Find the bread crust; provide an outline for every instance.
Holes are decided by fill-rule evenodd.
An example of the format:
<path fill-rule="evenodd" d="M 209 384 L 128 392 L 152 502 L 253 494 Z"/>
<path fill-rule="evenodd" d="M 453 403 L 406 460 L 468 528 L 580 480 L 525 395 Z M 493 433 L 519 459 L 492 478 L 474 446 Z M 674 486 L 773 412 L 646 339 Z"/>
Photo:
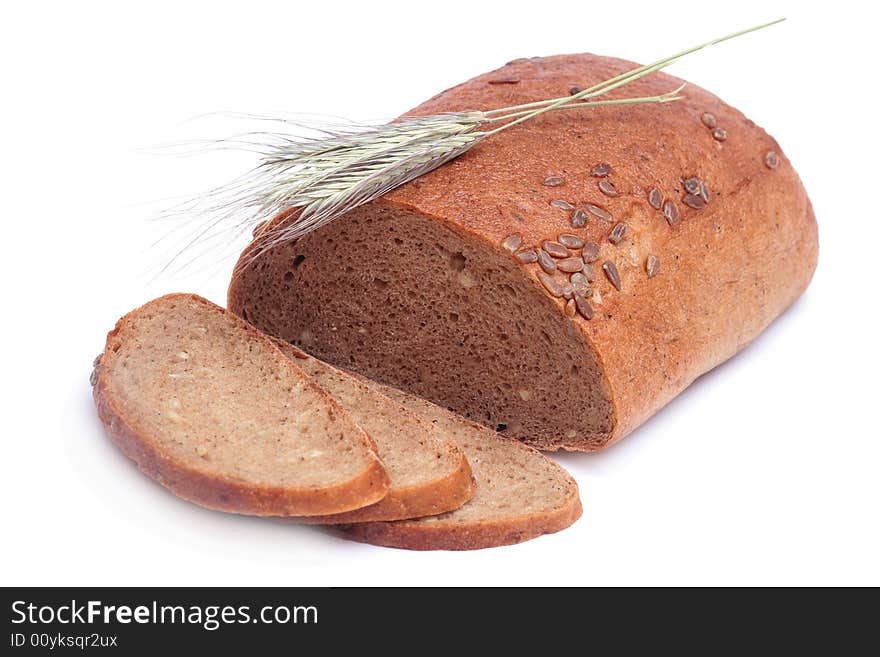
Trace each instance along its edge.
<path fill-rule="evenodd" d="M 340 535 L 350 540 L 382 546 L 420 551 L 437 550 L 461 551 L 483 549 L 520 543 L 543 535 L 558 532 L 572 525 L 582 514 L 582 506 L 575 484 L 566 504 L 550 513 L 523 516 L 515 519 L 483 521 L 466 523 L 450 523 L 436 522 L 428 524 L 415 521 L 379 522 L 345 525 L 335 528 Z"/>
<path fill-rule="evenodd" d="M 350 481 L 333 486 L 317 488 L 278 487 L 246 483 L 200 471 L 165 455 L 142 427 L 121 409 L 109 388 L 108 375 L 102 361 L 113 340 L 124 327 L 130 317 L 141 309 L 137 309 L 123 316 L 108 335 L 106 351 L 95 361 L 93 396 L 99 417 L 108 435 L 126 456 L 135 462 L 140 470 L 181 498 L 214 510 L 263 516 L 292 515 L 319 515 L 349 511 L 377 502 L 387 494 L 389 481 L 371 439 L 363 433 L 364 444 L 373 454 L 365 469 Z M 236 316 L 229 314 L 230 318 L 253 338 L 264 344 L 267 354 L 297 371 L 326 403 L 342 415 L 347 415 L 329 395 L 313 383 L 261 333 Z M 155 300 L 151 304 L 176 298 L 184 298 L 226 312 L 203 298 L 189 294 L 170 294 Z"/>
<path fill-rule="evenodd" d="M 602 245 L 593 296 L 595 315 L 590 321 L 576 315 L 568 319 L 600 361 L 602 381 L 596 383 L 609 391 L 613 413 L 608 431 L 572 438 L 561 433 L 515 436 L 543 449 L 599 450 L 627 435 L 701 375 L 743 349 L 805 290 L 814 272 L 818 255 L 817 225 L 809 199 L 793 167 L 775 140 L 741 113 L 703 89 L 688 84 L 684 100 L 669 104 L 609 107 L 551 113 L 491 137 L 462 156 L 375 201 L 371 207 L 403 209 L 430 218 L 467 239 L 480 241 L 503 253 L 501 242 L 512 234 L 522 235 L 522 246 L 539 245 L 569 231 Z M 422 115 L 462 110 L 489 109 L 565 95 L 574 85 L 588 86 L 633 68 L 634 63 L 588 54 L 517 60 L 439 94 L 407 114 Z M 550 205 L 554 199 L 599 205 L 614 215 L 612 223 L 593 218 L 580 231 L 571 231 L 568 213 Z M 682 80 L 657 72 L 611 95 L 654 96 L 678 87 Z M 686 206 L 683 181 L 692 176 L 706 182 L 712 198 L 701 210 Z M 590 171 L 601 162 L 610 162 L 618 197 L 603 195 Z M 655 187 L 677 207 L 679 219 L 672 224 L 648 202 L 649 191 Z M 531 278 L 535 293 L 549 298 L 563 314 L 566 300 L 552 298 L 541 284 L 538 264 L 523 265 L 522 274 Z M 608 259 L 616 264 L 623 284 L 618 292 L 598 268 Z M 238 313 L 249 291 L 231 283 L 228 306 Z M 626 236 L 618 245 L 609 244 L 608 234 L 617 221 L 627 222 Z M 648 255 L 659 258 L 661 273 L 648 278 L 645 269 Z M 709 112 L 727 136 L 719 139 L 701 118 Z M 541 183 L 554 174 L 566 180 L 561 187 Z M 518 83 L 492 84 L 501 77 Z"/>

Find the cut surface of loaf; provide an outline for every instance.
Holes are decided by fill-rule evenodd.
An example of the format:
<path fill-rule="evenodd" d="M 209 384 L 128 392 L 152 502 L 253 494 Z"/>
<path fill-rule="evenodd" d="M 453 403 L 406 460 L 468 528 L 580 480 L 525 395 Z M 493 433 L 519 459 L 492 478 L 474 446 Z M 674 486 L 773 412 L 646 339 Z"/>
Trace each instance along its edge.
<path fill-rule="evenodd" d="M 100 417 L 112 440 L 148 475 L 180 497 L 212 509 L 259 515 L 313 515 L 345 512 L 378 502 L 387 492 L 390 483 L 369 437 L 331 397 L 314 383 L 275 347 L 274 343 L 233 314 L 195 295 L 176 294 L 158 298 L 124 316 L 108 336 L 105 350 L 95 363 L 93 394 Z"/>
<path fill-rule="evenodd" d="M 461 157 L 297 240 L 253 258 L 261 243 L 245 251 L 229 289 L 228 307 L 266 332 L 298 345 L 321 359 L 419 395 L 509 435 L 548 449 L 597 450 L 625 436 L 702 374 L 745 346 L 805 290 L 817 262 L 817 231 L 811 205 L 794 169 L 774 140 L 741 113 L 697 86 L 689 85 L 676 103 L 579 109 L 548 114 L 488 138 Z M 507 106 L 566 95 L 572 86 L 587 87 L 634 67 L 625 61 L 584 54 L 519 60 L 439 94 L 409 113 L 415 115 Z M 681 81 L 659 72 L 626 86 L 626 96 L 656 95 L 677 88 Z"/>
<path fill-rule="evenodd" d="M 378 545 L 418 550 L 471 550 L 513 544 L 567 528 L 579 518 L 582 510 L 576 482 L 564 469 L 537 451 L 514 439 L 508 438 L 411 394 L 362 379 L 369 385 L 435 425 L 454 438 L 467 456 L 477 483 L 476 495 L 459 509 L 441 515 L 402 521 L 351 524 L 340 528 L 341 534 L 350 539 Z"/>
<path fill-rule="evenodd" d="M 276 341 L 278 348 L 291 359 L 314 381 L 332 396 L 373 439 L 390 481 L 390 487 L 386 496 L 375 504 L 341 514 L 300 518 L 305 522 L 328 524 L 402 519 L 433 515 L 459 508 L 474 495 L 475 487 L 470 467 L 464 454 L 451 437 L 432 423 L 379 392 L 367 383 L 304 353 L 290 344 Z"/>

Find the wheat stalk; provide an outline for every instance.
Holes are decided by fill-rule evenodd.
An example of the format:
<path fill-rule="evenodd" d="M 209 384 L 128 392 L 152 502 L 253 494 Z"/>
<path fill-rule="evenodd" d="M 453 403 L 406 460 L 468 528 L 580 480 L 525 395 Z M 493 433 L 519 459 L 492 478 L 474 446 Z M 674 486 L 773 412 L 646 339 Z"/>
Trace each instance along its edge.
<path fill-rule="evenodd" d="M 779 23 L 783 18 L 717 38 L 624 73 L 569 96 L 485 111 L 471 111 L 405 118 L 383 126 L 364 126 L 347 122 L 328 126 L 281 121 L 294 127 L 306 127 L 319 133 L 317 137 L 307 138 L 278 131 L 250 133 L 216 145 L 257 151 L 262 157 L 259 166 L 241 178 L 166 211 L 166 218 L 193 214 L 203 220 L 167 267 L 193 246 L 207 244 L 230 233 L 239 234 L 294 208 L 287 219 L 258 234 L 259 244 L 252 252 L 251 261 L 275 245 L 299 238 L 354 209 L 458 157 L 488 137 L 552 111 L 645 103 L 663 103 L 678 100 L 683 86 L 657 96 L 596 100 L 601 96 L 669 66 L 689 54 L 733 38 Z"/>

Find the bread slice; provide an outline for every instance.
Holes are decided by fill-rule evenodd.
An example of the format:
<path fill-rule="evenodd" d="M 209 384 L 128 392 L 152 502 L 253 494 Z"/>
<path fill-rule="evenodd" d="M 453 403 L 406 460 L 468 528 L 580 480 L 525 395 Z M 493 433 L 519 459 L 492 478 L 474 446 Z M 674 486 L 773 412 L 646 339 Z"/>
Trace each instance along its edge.
<path fill-rule="evenodd" d="M 97 359 L 91 381 L 99 416 L 114 443 L 148 475 L 182 498 L 212 509 L 258 515 L 313 515 L 345 512 L 378 502 L 388 492 L 389 480 L 368 436 L 338 404 L 277 349 L 271 341 L 238 317 L 196 295 L 172 294 L 150 302 L 124 316 L 108 336 L 104 353 Z"/>
<path fill-rule="evenodd" d="M 564 469 L 534 449 L 514 439 L 508 438 L 411 394 L 370 381 L 371 386 L 437 426 L 455 439 L 467 456 L 477 483 L 476 495 L 458 510 L 435 516 L 402 521 L 351 524 L 338 528 L 345 538 L 378 545 L 418 550 L 471 550 L 512 544 L 559 531 L 571 525 L 580 517 L 582 510 L 577 484 Z"/>
<path fill-rule="evenodd" d="M 276 341 L 278 348 L 290 358 L 314 381 L 331 395 L 373 439 L 390 480 L 390 489 L 383 499 L 372 505 L 340 514 L 300 518 L 305 522 L 326 524 L 404 519 L 437 514 L 457 509 L 474 496 L 475 486 L 470 468 L 463 452 L 451 438 L 432 423 L 387 397 L 365 382 L 308 355 L 290 344 Z"/>

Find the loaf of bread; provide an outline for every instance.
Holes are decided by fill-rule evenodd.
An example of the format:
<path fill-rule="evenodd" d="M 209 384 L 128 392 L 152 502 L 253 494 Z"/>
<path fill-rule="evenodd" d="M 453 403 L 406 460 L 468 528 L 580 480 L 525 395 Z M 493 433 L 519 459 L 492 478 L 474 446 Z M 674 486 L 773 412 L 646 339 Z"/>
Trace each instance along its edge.
<path fill-rule="evenodd" d="M 237 317 L 195 295 L 175 294 L 156 299 L 124 316 L 108 336 L 105 351 L 97 358 L 91 380 L 98 413 L 111 439 L 146 474 L 182 498 L 212 509 L 257 515 L 319 515 L 344 512 L 378 503 L 388 492 L 389 480 L 369 437 L 334 400 L 279 351 L 271 340 Z"/>
<path fill-rule="evenodd" d="M 514 437 L 544 449 L 599 450 L 626 435 L 698 377 L 742 349 L 805 290 L 817 260 L 817 226 L 804 188 L 778 144 L 744 115 L 701 88 L 687 86 L 684 99 L 675 103 L 605 107 L 550 113 L 485 140 L 463 156 L 298 240 L 273 248 L 252 262 L 253 248 L 245 252 L 229 288 L 229 308 L 265 332 L 294 343 L 322 359 L 414 393 Z M 521 59 L 439 94 L 410 113 L 416 115 L 507 106 L 563 95 L 628 70 L 632 63 L 590 55 Z M 678 87 L 680 80 L 655 73 L 626 87 L 626 95 L 653 96 Z"/>

